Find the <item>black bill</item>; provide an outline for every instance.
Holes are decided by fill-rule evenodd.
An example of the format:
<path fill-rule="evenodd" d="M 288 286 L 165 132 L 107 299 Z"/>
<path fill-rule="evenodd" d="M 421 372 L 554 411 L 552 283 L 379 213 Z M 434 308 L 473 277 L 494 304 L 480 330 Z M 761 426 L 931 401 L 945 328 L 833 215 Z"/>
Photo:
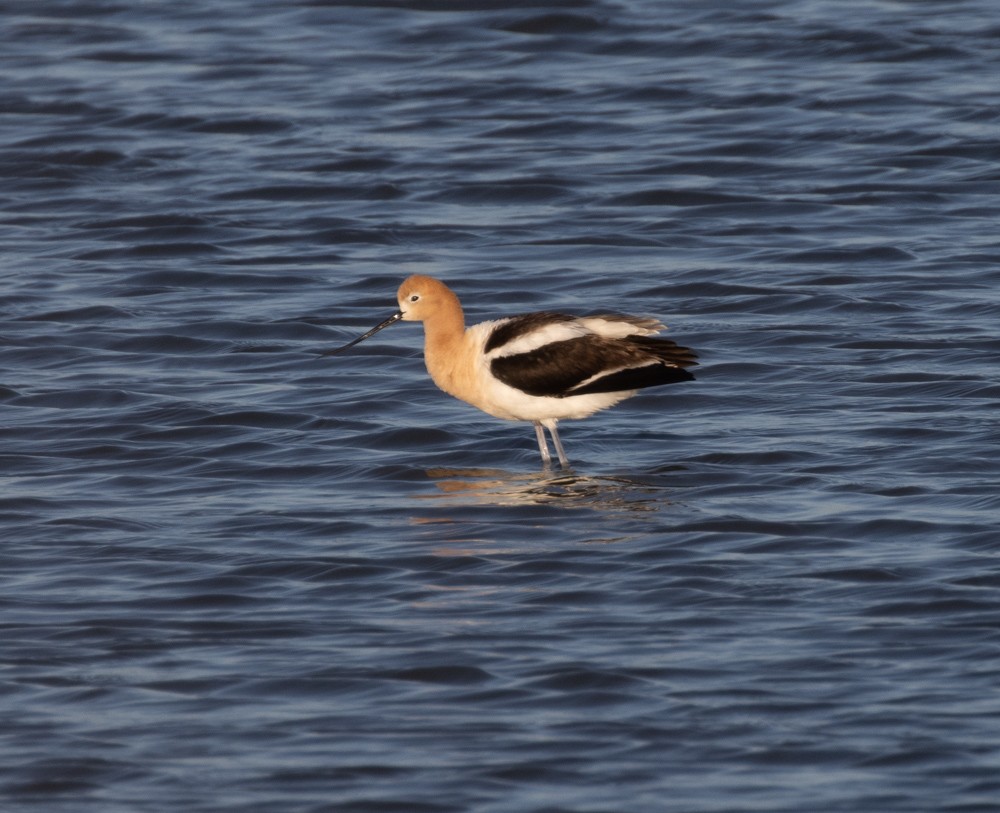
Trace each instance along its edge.
<path fill-rule="evenodd" d="M 398 321 L 403 317 L 403 312 L 399 311 L 354 340 L 340 347 L 320 353 L 321 356 L 334 355 L 338 354 L 358 344 L 381 330 Z"/>

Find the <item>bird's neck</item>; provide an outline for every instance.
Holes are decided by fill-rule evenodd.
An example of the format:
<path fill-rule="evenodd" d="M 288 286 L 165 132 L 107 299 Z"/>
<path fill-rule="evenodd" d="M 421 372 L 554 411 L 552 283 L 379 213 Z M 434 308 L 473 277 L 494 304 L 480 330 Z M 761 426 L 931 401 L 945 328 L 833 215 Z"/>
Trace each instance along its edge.
<path fill-rule="evenodd" d="M 425 364 L 434 382 L 443 390 L 463 400 L 469 400 L 468 389 L 471 383 L 467 380 L 473 367 L 464 324 L 464 318 L 460 308 L 432 320 L 425 321 Z"/>
<path fill-rule="evenodd" d="M 460 306 L 435 315 L 435 318 L 424 322 L 425 338 L 425 349 L 426 353 L 447 354 L 450 349 L 461 344 L 465 333 L 464 316 Z"/>

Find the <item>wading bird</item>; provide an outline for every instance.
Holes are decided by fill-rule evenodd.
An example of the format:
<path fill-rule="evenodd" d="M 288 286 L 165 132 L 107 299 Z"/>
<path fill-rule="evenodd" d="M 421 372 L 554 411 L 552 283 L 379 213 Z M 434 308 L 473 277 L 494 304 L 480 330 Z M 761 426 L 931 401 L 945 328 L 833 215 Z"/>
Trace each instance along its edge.
<path fill-rule="evenodd" d="M 668 339 L 651 338 L 665 327 L 655 318 L 614 315 L 573 316 L 554 312 L 537 312 L 485 322 L 466 328 L 461 303 L 452 290 L 435 278 L 419 275 L 408 277 L 397 291 L 399 311 L 348 344 L 321 354 L 330 356 L 344 351 L 398 321 L 423 321 L 425 333 L 425 363 L 432 380 L 440 389 L 500 419 L 533 422 L 543 464 L 551 462 L 543 427 L 549 430 L 561 467 L 570 467 L 556 427 L 560 419 L 581 419 L 634 395 L 638 389 L 695 379 L 685 368 L 697 364 L 695 352 Z"/>

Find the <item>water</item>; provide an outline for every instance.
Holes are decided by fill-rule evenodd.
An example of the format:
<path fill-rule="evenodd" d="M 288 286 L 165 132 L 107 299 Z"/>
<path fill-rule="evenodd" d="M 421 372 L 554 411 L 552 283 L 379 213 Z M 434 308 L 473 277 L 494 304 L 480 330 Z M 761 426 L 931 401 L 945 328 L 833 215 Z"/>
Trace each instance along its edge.
<path fill-rule="evenodd" d="M 4 251 L 0 255 L 0 664 L 0 810 L 6 811 L 343 811 L 416 812 L 996 811 L 1000 797 L 1000 423 L 998 419 L 1000 11 L 987 0 L 948 3 L 787 1 L 678 4 L 597 0 L 297 2 L 67 0 L 0 4 L 0 202 Z M 473 321 L 538 308 L 656 314 L 702 356 L 697 382 L 652 391 L 562 432 L 574 472 L 541 472 L 530 426 L 497 422 L 436 391 L 422 369 L 419 326 L 398 324 L 343 357 L 315 358 L 389 315 L 400 279 L 427 272 L 453 284 Z"/>

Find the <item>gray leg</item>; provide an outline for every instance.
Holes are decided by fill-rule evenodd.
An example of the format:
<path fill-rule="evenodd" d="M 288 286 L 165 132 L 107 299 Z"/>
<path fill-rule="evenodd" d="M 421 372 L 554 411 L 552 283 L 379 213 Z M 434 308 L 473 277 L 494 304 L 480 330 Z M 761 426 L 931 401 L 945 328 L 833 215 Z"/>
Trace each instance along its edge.
<path fill-rule="evenodd" d="M 542 459 L 544 465 L 549 465 L 551 461 L 547 443 L 545 437 L 543 427 L 541 423 L 537 421 L 533 422 L 535 430 L 538 444 Z"/>
<path fill-rule="evenodd" d="M 557 429 L 556 421 L 552 420 L 547 426 L 552 437 L 553 443 L 561 466 L 567 469 L 571 467 L 564 451 Z"/>

